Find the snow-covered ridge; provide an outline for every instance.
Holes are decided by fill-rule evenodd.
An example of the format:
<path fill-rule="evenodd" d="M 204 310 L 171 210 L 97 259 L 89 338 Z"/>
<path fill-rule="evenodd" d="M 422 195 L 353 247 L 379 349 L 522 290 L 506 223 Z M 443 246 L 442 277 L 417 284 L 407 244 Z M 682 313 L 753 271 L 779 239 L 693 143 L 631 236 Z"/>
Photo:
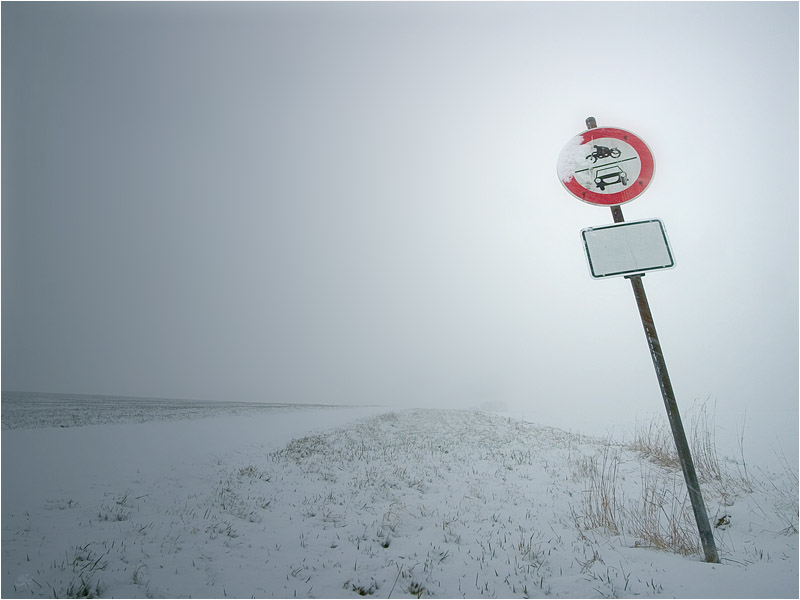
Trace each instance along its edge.
<path fill-rule="evenodd" d="M 541 597 L 793 597 L 797 595 L 797 520 L 778 511 L 773 484 L 733 475 L 702 484 L 723 562 L 718 565 L 703 564 L 700 555 L 656 548 L 652 540 L 638 533 L 631 518 L 643 498 L 650 502 L 663 493 L 665 513 L 676 510 L 678 526 L 687 506 L 679 472 L 656 463 L 629 447 L 479 411 L 409 410 L 347 420 L 343 411 L 313 411 L 271 415 L 253 424 L 253 417 L 136 425 L 4 432 L 3 456 L 15 446 L 24 451 L 27 437 L 62 436 L 67 442 L 109 430 L 121 445 L 126 435 L 146 435 L 149 443 L 159 445 L 159 436 L 186 436 L 214 424 L 217 436 L 233 440 L 246 422 L 264 437 L 216 446 L 211 457 L 198 452 L 164 457 L 159 469 L 144 455 L 130 474 L 84 473 L 82 461 L 74 465 L 74 485 L 40 493 L 23 503 L 3 504 L 3 597 L 27 597 L 92 595 L 134 597 Z M 289 419 L 305 416 L 305 432 Z M 280 434 L 289 429 L 299 434 L 283 442 Z"/>

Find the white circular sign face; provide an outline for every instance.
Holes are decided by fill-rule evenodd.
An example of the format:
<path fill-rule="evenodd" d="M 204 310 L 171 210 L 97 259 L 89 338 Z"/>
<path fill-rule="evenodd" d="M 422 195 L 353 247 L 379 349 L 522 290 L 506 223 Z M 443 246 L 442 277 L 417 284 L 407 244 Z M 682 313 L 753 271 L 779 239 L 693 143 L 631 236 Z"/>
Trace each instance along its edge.
<path fill-rule="evenodd" d="M 558 161 L 558 174 L 562 183 L 569 192 L 581 200 L 595 205 L 614 206 L 630 201 L 642 193 L 652 180 L 654 165 L 652 153 L 644 142 L 632 133 L 617 128 L 595 128 L 582 133 L 571 140 L 560 153 Z"/>

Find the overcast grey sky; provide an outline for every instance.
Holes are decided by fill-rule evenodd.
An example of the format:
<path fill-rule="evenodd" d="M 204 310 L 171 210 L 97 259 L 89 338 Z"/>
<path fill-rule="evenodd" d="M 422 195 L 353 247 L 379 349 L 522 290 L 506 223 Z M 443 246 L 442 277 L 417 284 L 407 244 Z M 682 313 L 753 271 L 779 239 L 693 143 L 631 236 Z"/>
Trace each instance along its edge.
<path fill-rule="evenodd" d="M 2 11 L 2 389 L 215 399 L 454 406 L 501 400 L 536 414 L 619 420 L 662 403 L 629 282 L 591 280 L 580 243 L 580 229 L 612 222 L 610 209 L 581 203 L 566 192 L 555 173 L 558 153 L 593 114 L 600 125 L 625 128 L 645 139 L 655 155 L 656 173 L 649 190 L 623 208 L 626 219 L 661 218 L 672 243 L 678 267 L 644 278 L 679 404 L 710 397 L 722 412 L 773 412 L 796 439 L 798 391 L 798 3 L 96 3 L 4 3 Z"/>

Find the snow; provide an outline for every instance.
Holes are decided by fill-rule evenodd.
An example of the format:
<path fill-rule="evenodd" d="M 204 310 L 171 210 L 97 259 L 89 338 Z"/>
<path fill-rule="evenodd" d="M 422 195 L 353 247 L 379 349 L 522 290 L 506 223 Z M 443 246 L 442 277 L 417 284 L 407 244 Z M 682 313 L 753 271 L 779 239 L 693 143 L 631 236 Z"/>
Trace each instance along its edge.
<path fill-rule="evenodd" d="M 554 429 L 506 415 L 474 410 L 393 410 L 383 407 L 300 407 L 193 419 L 3 430 L 2 437 L 2 597 L 27 597 L 95 595 L 105 597 L 526 597 L 798 597 L 797 475 L 792 472 L 758 472 L 755 466 L 724 460 L 725 476 L 702 483 L 722 562 L 705 564 L 696 548 L 686 555 L 659 548 L 633 526 L 631 517 L 648 490 L 667 498 L 664 508 L 677 508 L 679 528 L 686 509 L 681 476 L 675 468 L 661 466 L 631 446 Z M 599 523 L 597 497 L 607 491 L 617 529 Z"/>
<path fill-rule="evenodd" d="M 574 178 L 576 169 L 586 163 L 586 149 L 582 134 L 572 138 L 564 147 L 560 152 L 557 164 L 557 171 L 559 179 L 565 184 Z"/>

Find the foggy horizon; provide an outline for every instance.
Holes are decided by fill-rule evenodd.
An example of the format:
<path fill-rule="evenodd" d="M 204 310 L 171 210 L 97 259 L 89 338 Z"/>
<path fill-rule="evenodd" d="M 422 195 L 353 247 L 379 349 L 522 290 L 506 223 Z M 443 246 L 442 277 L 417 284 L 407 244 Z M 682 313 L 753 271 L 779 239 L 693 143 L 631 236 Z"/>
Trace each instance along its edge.
<path fill-rule="evenodd" d="M 595 117 L 598 125 L 630 130 L 647 142 L 655 157 L 655 175 L 646 193 L 621 207 L 626 220 L 662 219 L 669 236 L 677 267 L 643 277 L 679 406 L 710 400 L 729 431 L 746 421 L 760 435 L 796 449 L 798 408 L 798 12 L 797 3 L 698 2 L 344 3 L 2 3 L 2 390 L 200 400 L 469 408 L 495 402 L 545 423 L 621 425 L 641 415 L 663 413 L 663 403 L 630 285 L 625 279 L 592 280 L 583 254 L 580 231 L 613 222 L 609 209 L 580 202 L 563 188 L 555 168 L 560 150 Z"/>

